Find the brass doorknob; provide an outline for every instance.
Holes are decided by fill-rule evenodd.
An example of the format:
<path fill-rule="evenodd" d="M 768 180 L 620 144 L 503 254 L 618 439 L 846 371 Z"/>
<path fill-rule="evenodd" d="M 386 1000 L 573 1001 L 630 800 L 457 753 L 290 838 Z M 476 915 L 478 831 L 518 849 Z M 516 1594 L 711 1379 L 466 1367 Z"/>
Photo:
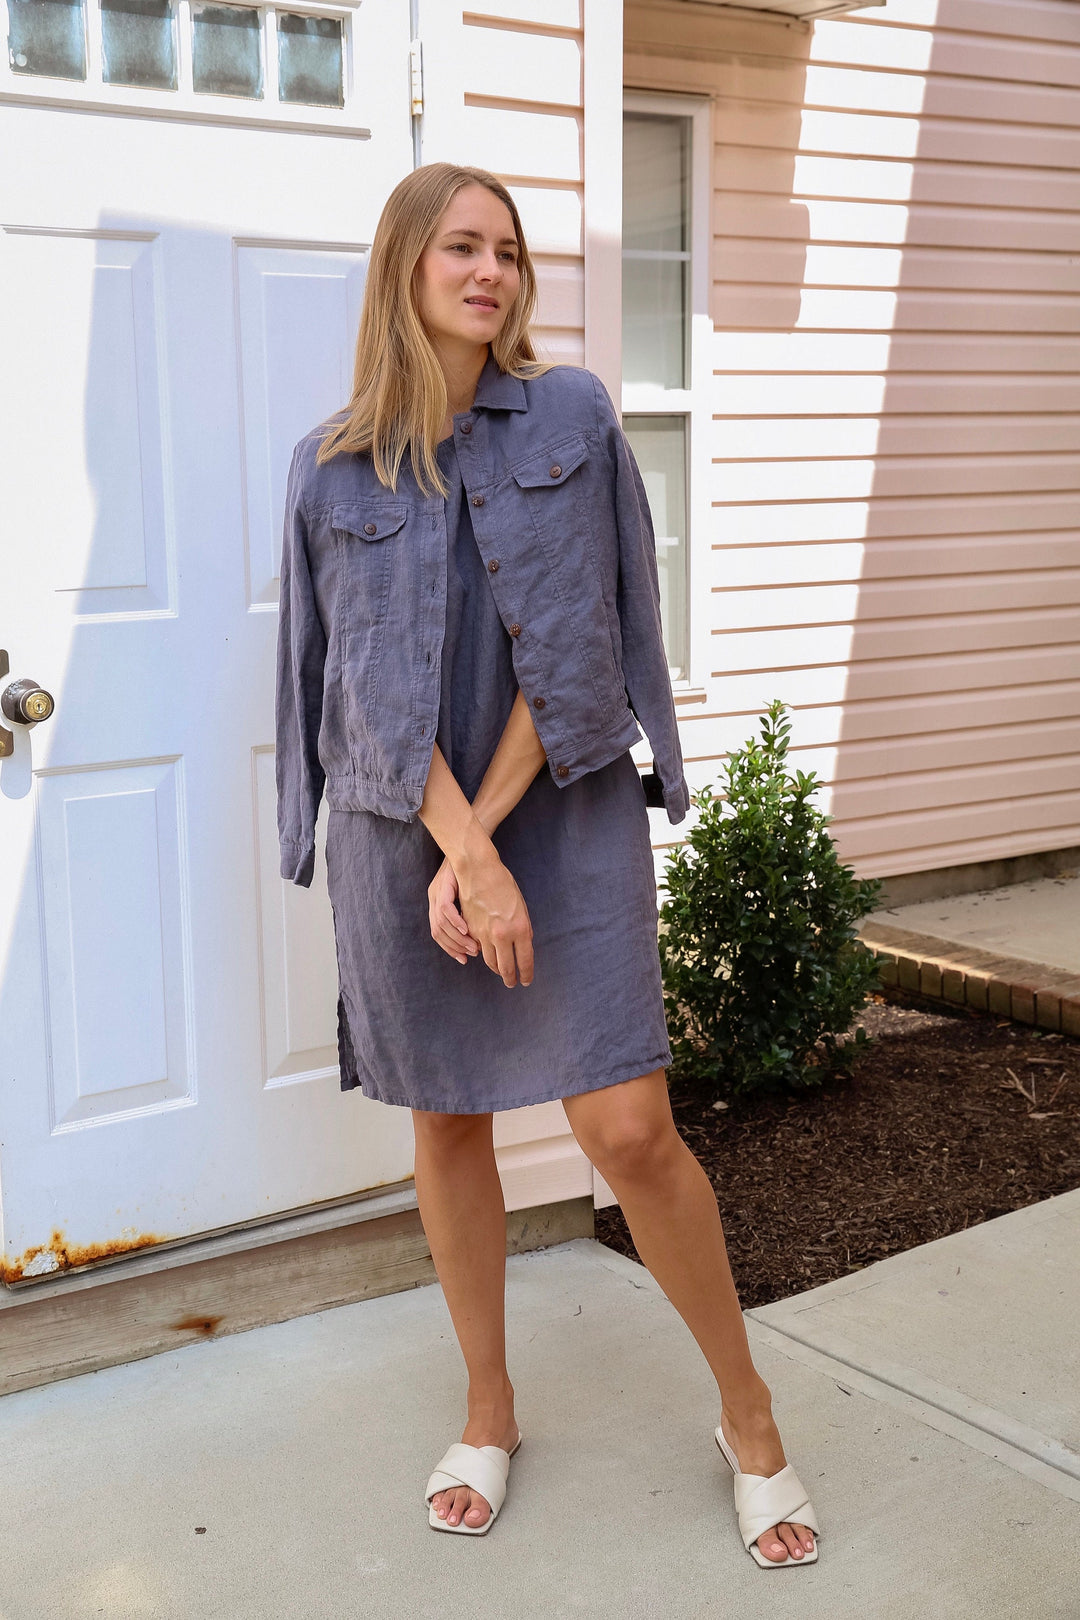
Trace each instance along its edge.
<path fill-rule="evenodd" d="M 23 724 L 35 723 L 49 718 L 56 707 L 52 695 L 30 679 L 21 679 L 7 686 L 0 695 L 0 709 L 7 720 Z"/>

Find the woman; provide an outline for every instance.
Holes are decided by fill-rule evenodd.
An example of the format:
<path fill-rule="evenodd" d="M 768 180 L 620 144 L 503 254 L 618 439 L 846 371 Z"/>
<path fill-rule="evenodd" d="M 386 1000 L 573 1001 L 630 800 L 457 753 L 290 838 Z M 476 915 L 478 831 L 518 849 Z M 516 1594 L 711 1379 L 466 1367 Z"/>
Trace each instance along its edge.
<path fill-rule="evenodd" d="M 767 1387 L 753 1367 L 711 1184 L 673 1125 L 664 1070 L 670 1065 L 657 945 L 657 900 L 646 803 L 661 803 L 676 823 L 689 805 L 661 631 L 654 540 L 642 483 L 608 395 L 589 371 L 537 363 L 529 336 L 536 281 L 516 208 L 507 190 L 488 172 L 436 163 L 412 172 L 391 194 L 373 241 L 350 405 L 296 445 L 286 499 L 278 670 L 278 792 L 283 877 L 310 884 L 319 797 L 328 797 L 327 866 L 338 950 L 341 1086 L 413 1111 L 417 1204 L 468 1371 L 468 1423 L 428 1481 L 429 1522 L 436 1528 L 483 1535 L 499 1510 L 518 1433 L 504 1341 L 505 1214 L 492 1143 L 492 1112 L 561 1097 L 575 1138 L 618 1196 L 640 1254 L 702 1348 L 723 1395 L 717 1442 L 734 1470 L 743 1542 L 764 1568 L 816 1559 L 814 1513 L 782 1450 Z M 654 773 L 643 782 L 629 752 L 641 720 L 653 745 Z"/>

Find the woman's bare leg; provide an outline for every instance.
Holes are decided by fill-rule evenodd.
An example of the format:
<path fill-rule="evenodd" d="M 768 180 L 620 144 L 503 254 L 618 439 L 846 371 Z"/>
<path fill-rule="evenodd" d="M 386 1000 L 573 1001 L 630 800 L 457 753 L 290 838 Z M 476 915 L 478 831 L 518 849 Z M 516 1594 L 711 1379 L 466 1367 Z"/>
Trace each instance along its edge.
<path fill-rule="evenodd" d="M 516 1442 L 518 1432 L 514 1416 L 514 1394 L 505 1361 L 505 1278 L 506 1224 L 504 1200 L 493 1148 L 491 1114 L 442 1114 L 414 1109 L 415 1181 L 420 1216 L 468 1372 L 467 1421 L 461 1439 L 472 1446 L 497 1445 L 509 1451 Z M 435 1494 L 435 1510 L 450 1523 L 483 1524 L 490 1515 L 490 1504 L 476 1492 L 462 1486 Z"/>
<path fill-rule="evenodd" d="M 577 1141 L 617 1196 L 640 1257 L 686 1323 L 706 1357 L 721 1392 L 721 1425 L 743 1472 L 772 1475 L 787 1462 L 771 1410 L 771 1394 L 753 1364 L 741 1310 L 731 1274 L 716 1196 L 702 1167 L 675 1128 L 664 1069 L 638 1078 L 564 1100 L 564 1108 Z M 813 1545 L 813 1532 L 805 1525 L 784 1523 L 757 1538 L 760 1551 L 775 1562 L 801 1558 Z"/>

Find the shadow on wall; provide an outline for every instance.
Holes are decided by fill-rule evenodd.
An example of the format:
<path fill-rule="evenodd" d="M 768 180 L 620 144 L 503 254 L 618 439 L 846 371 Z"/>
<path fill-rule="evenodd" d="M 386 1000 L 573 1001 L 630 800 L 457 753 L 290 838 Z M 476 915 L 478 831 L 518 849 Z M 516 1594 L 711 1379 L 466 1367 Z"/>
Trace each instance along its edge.
<path fill-rule="evenodd" d="M 1080 835 L 1080 694 L 1075 657 L 1080 545 L 1075 529 L 1076 451 L 1075 378 L 1077 357 L 1074 249 L 1075 90 L 1065 84 L 1070 64 L 1050 38 L 1004 39 L 973 33 L 969 0 L 939 0 L 934 31 L 902 39 L 908 50 L 925 41 L 920 98 L 914 119 L 877 120 L 895 130 L 897 164 L 878 166 L 906 211 L 895 245 L 875 246 L 866 256 L 877 290 L 854 295 L 852 308 L 882 309 L 880 327 L 870 316 L 837 340 L 859 369 L 871 370 L 879 348 L 884 381 L 875 443 L 865 442 L 865 459 L 838 462 L 835 475 L 852 501 L 842 516 L 853 544 L 866 514 L 831 806 L 842 851 L 865 874 L 901 874 L 1074 845 Z M 894 190 L 904 172 L 911 173 L 907 198 Z M 853 434 L 869 432 L 870 420 L 852 422 Z"/>

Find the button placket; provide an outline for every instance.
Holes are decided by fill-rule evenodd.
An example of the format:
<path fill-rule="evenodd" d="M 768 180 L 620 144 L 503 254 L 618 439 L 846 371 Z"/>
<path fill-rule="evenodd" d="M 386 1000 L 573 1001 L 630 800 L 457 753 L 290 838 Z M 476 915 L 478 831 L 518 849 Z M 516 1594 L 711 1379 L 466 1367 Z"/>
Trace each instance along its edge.
<path fill-rule="evenodd" d="M 432 510 L 427 542 L 430 549 L 427 555 L 421 554 L 421 566 L 431 579 L 429 622 L 429 644 L 425 649 L 425 667 L 429 672 L 438 670 L 437 650 L 445 633 L 445 595 L 446 573 L 445 527 L 441 527 L 438 513 Z M 419 737 L 426 738 L 430 729 L 432 737 L 437 731 L 438 717 L 437 713 L 438 683 L 428 694 L 421 712 L 427 714 L 427 720 L 419 725 Z"/>

